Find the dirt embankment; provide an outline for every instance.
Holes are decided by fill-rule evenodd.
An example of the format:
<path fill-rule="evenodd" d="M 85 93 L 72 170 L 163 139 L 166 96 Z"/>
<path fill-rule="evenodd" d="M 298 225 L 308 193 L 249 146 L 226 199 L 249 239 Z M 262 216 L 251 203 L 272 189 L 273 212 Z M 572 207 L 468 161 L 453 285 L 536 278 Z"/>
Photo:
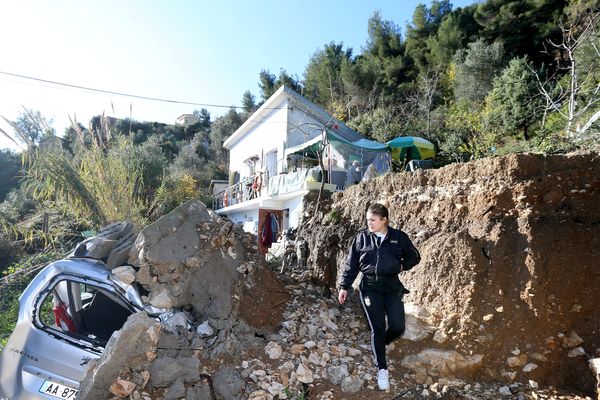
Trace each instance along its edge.
<path fill-rule="evenodd" d="M 299 234 L 308 242 L 310 253 L 308 265 L 313 271 L 314 280 L 332 288 L 352 237 L 360 229 L 364 228 L 365 211 L 372 202 L 384 198 L 391 203 L 391 220 L 393 225 L 407 232 L 420 250 L 423 262 L 412 271 L 402 274 L 401 279 L 412 292 L 406 299 L 429 311 L 431 324 L 436 330 L 429 347 L 457 350 L 465 354 L 482 354 L 484 363 L 474 378 L 507 381 L 535 381 L 546 384 L 573 387 L 593 393 L 595 380 L 588 368 L 588 358 L 600 357 L 600 308 L 597 303 L 600 289 L 600 155 L 595 153 L 548 156 L 526 154 L 503 156 L 447 166 L 440 169 L 388 175 L 355 186 L 333 196 L 330 203 L 323 208 L 319 224 L 304 224 Z"/>

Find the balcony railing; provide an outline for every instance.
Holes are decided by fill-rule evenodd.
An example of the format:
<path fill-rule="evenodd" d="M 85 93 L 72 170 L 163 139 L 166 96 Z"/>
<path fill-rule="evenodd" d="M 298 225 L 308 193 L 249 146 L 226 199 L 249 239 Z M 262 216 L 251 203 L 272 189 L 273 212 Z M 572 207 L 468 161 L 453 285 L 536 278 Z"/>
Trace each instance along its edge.
<path fill-rule="evenodd" d="M 266 181 L 260 185 L 253 185 L 255 178 L 246 178 L 246 179 L 222 191 L 215 194 L 213 201 L 213 210 L 224 208 L 260 197 L 264 193 L 266 193 L 267 187 Z"/>
<path fill-rule="evenodd" d="M 216 210 L 231 206 L 262 197 L 271 197 L 307 189 L 319 189 L 321 176 L 318 169 L 303 169 L 285 174 L 281 174 L 270 177 L 268 184 L 265 180 L 259 185 L 256 184 L 254 178 L 248 178 L 222 191 L 215 194 L 213 202 L 213 210 Z M 336 191 L 336 184 L 327 183 L 325 189 L 331 191 Z M 343 183 L 338 186 L 338 190 L 343 188 Z"/>

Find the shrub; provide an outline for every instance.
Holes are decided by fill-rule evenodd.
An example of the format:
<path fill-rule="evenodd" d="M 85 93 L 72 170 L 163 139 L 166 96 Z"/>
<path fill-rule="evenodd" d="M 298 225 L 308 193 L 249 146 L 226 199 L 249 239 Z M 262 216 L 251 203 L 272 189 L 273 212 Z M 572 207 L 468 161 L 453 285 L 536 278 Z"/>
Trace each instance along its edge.
<path fill-rule="evenodd" d="M 196 180 L 190 175 L 184 173 L 179 175 L 164 177 L 161 185 L 158 189 L 152 205 L 150 209 L 150 218 L 157 219 L 161 216 L 171 211 L 181 204 L 191 199 L 199 197 Z"/>

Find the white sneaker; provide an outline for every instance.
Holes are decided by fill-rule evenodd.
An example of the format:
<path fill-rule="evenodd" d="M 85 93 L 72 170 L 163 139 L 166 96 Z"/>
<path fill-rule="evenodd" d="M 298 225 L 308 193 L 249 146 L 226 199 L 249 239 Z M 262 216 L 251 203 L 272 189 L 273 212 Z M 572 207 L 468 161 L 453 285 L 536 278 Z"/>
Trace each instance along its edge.
<path fill-rule="evenodd" d="M 377 380 L 378 386 L 380 390 L 389 390 L 390 386 L 389 379 L 389 373 L 387 369 L 381 369 L 378 371 Z"/>

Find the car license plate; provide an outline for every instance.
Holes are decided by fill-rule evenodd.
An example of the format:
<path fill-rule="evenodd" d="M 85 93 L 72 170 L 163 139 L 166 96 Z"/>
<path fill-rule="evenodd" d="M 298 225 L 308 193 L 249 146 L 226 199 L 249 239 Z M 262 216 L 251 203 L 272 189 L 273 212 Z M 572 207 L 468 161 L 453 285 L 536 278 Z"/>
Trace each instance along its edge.
<path fill-rule="evenodd" d="M 56 398 L 65 399 L 76 399 L 77 393 L 78 395 L 78 390 L 60 384 L 45 380 L 43 384 L 39 390 L 39 392 Z"/>

